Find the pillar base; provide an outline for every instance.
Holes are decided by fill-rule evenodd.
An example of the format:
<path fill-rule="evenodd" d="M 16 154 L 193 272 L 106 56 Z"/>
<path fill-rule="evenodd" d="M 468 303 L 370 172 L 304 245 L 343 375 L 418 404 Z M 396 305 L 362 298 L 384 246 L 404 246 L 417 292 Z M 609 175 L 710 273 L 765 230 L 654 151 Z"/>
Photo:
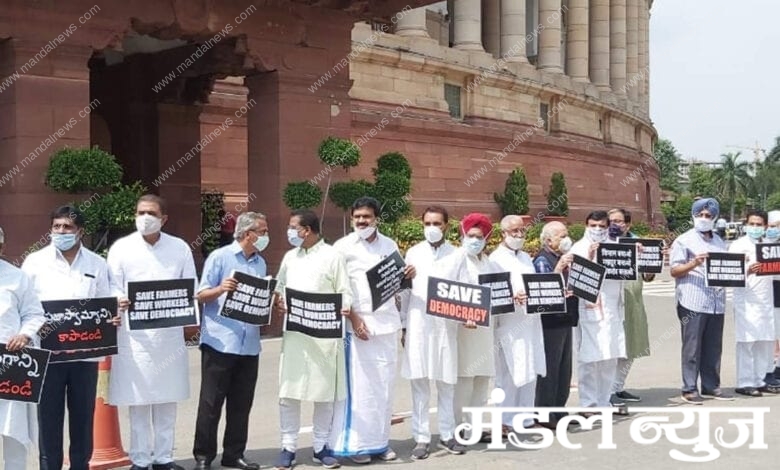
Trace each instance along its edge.
<path fill-rule="evenodd" d="M 474 51 L 485 52 L 485 51 L 481 44 L 477 43 L 467 43 L 465 44 L 460 44 L 456 45 L 453 47 L 454 49 L 470 51 Z"/>
<path fill-rule="evenodd" d="M 397 36 L 406 37 L 431 38 L 427 31 L 422 30 L 411 29 L 407 30 L 403 30 L 394 32 Z"/>
<path fill-rule="evenodd" d="M 538 69 L 545 72 L 552 73 L 558 73 L 563 74 L 563 68 L 562 68 L 558 66 L 538 66 Z"/>

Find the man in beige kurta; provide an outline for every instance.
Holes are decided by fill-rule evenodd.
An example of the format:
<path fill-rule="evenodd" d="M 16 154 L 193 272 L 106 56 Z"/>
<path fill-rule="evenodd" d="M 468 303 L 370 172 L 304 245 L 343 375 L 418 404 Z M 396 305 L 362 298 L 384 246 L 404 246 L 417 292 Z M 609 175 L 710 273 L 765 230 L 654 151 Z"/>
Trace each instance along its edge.
<path fill-rule="evenodd" d="M 340 465 L 327 446 L 334 409 L 334 403 L 345 398 L 346 376 L 343 340 L 315 338 L 299 332 L 287 331 L 283 334 L 282 354 L 280 360 L 280 418 L 282 449 L 276 467 L 282 469 L 291 468 L 294 464 L 299 430 L 301 401 L 314 401 L 313 432 L 313 460 L 327 468 L 336 468 Z M 342 293 L 342 313 L 348 314 L 351 301 L 351 293 L 345 264 L 341 254 L 319 237 L 320 225 L 317 216 L 310 210 L 293 211 L 288 228 L 288 241 L 295 247 L 284 255 L 277 278 L 277 291 L 283 295 L 285 287 L 309 293 Z"/>

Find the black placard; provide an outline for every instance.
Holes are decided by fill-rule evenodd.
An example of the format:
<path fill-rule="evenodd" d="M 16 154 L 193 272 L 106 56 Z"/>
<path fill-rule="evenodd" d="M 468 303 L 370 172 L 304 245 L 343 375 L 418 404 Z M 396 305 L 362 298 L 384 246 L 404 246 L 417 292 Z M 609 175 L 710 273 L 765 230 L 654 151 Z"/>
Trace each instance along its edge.
<path fill-rule="evenodd" d="M 773 280 L 773 289 L 774 307 L 776 308 L 780 308 L 780 281 L 776 280 Z"/>
<path fill-rule="evenodd" d="M 109 321 L 117 315 L 117 297 L 104 298 L 41 301 L 47 321 L 39 333 L 41 340 L 41 348 L 53 351 L 69 351 L 117 347 L 117 327 Z"/>
<path fill-rule="evenodd" d="M 596 262 L 606 268 L 605 279 L 610 280 L 637 280 L 637 248 L 635 244 L 603 243 L 599 243 L 597 251 L 597 258 Z"/>
<path fill-rule="evenodd" d="M 755 274 L 760 276 L 765 275 L 775 275 L 780 274 L 780 243 L 760 243 L 756 245 L 756 260 L 760 263 L 759 268 L 759 272 Z"/>
<path fill-rule="evenodd" d="M 622 244 L 634 244 L 638 243 L 642 245 L 642 251 L 637 256 L 637 265 L 639 273 L 662 273 L 664 262 L 663 250 L 664 244 L 664 240 L 660 239 L 648 239 L 625 237 L 619 237 L 618 242 Z"/>
<path fill-rule="evenodd" d="M 745 287 L 746 278 L 745 269 L 745 255 L 740 253 L 710 252 L 706 260 L 706 285 L 709 287 Z"/>
<path fill-rule="evenodd" d="M 512 288 L 509 272 L 500 273 L 482 274 L 478 276 L 478 281 L 480 285 L 491 288 L 491 315 L 511 313 L 515 311 L 514 299 L 513 298 L 514 294 Z"/>
<path fill-rule="evenodd" d="M 393 254 L 381 260 L 377 265 L 366 271 L 366 274 L 371 293 L 372 301 L 372 311 L 375 311 L 386 302 L 391 299 L 403 288 L 404 272 L 405 263 L 399 252 L 395 251 Z"/>
<path fill-rule="evenodd" d="M 250 324 L 264 326 L 270 324 L 271 320 L 272 302 L 277 281 L 269 278 L 260 278 L 241 272 L 233 271 L 230 276 L 237 280 L 238 286 L 235 291 L 228 292 L 219 314 L 223 316 Z"/>
<path fill-rule="evenodd" d="M 563 275 L 559 273 L 544 273 L 538 274 L 531 273 L 522 275 L 526 296 L 527 294 L 526 307 L 527 314 L 566 313 L 566 307 L 565 286 Z"/>
<path fill-rule="evenodd" d="M 312 337 L 336 339 L 344 337 L 344 324 L 342 311 L 342 295 L 337 293 L 311 293 L 285 288 L 286 307 L 287 311 L 285 317 L 284 330 L 300 332 Z"/>
<path fill-rule="evenodd" d="M 98 348 L 96 349 L 72 351 L 53 353 L 50 358 L 49 363 L 54 363 L 78 361 L 89 359 L 106 357 L 118 354 L 118 347 L 114 346 L 115 347 Z"/>
<path fill-rule="evenodd" d="M 461 322 L 473 321 L 478 326 L 489 326 L 491 305 L 491 289 L 487 287 L 432 277 L 428 277 L 428 283 L 426 305 L 426 313 L 436 316 Z"/>
<path fill-rule="evenodd" d="M 574 295 L 589 302 L 596 303 L 606 272 L 606 268 L 585 258 L 578 255 L 573 255 L 573 260 L 570 266 L 567 289 L 572 291 Z"/>
<path fill-rule="evenodd" d="M 125 323 L 130 331 L 139 330 L 190 326 L 199 324 L 198 306 L 194 296 L 194 279 L 173 279 L 167 280 L 128 282 L 127 291 L 131 303 Z"/>
<path fill-rule="evenodd" d="M 24 348 L 18 351 L 11 352 L 7 350 L 7 345 L 3 343 L 0 347 L 0 399 L 35 403 L 39 402 L 51 351 L 32 348 Z"/>

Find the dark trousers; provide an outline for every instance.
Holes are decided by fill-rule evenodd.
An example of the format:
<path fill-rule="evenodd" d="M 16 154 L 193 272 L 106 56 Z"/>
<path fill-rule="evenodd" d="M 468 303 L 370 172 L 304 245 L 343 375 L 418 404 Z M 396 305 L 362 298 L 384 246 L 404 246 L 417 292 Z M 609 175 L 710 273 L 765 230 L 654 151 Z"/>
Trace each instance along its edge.
<path fill-rule="evenodd" d="M 699 375 L 701 378 L 701 391 L 714 391 L 720 387 L 720 373 L 724 319 L 724 314 L 710 314 L 690 311 L 678 304 L 677 309 L 678 317 L 681 323 L 682 346 L 681 357 L 681 365 L 683 385 L 682 389 L 683 393 L 699 391 L 697 386 Z"/>
<path fill-rule="evenodd" d="M 67 402 L 70 447 L 69 452 L 70 470 L 88 470 L 93 448 L 93 421 L 98 373 L 98 362 L 69 362 L 49 364 L 46 374 L 38 409 L 39 431 L 39 465 L 41 470 L 61 470 L 63 466 L 63 443 L 65 407 Z"/>
<path fill-rule="evenodd" d="M 564 407 L 569 397 L 572 372 L 572 327 L 563 327 L 561 328 L 547 328 L 543 330 L 547 373 L 545 377 L 539 377 L 537 381 L 535 407 Z M 566 413 L 552 413 L 551 415 L 556 420 L 566 415 Z"/>
<path fill-rule="evenodd" d="M 197 415 L 193 453 L 196 458 L 211 462 L 217 455 L 217 434 L 223 403 L 226 403 L 226 426 L 223 442 L 223 454 L 222 461 L 230 463 L 244 456 L 248 434 L 248 424 L 258 372 L 259 355 L 249 356 L 222 353 L 206 345 L 201 345 L 201 374 L 202 380 Z"/>

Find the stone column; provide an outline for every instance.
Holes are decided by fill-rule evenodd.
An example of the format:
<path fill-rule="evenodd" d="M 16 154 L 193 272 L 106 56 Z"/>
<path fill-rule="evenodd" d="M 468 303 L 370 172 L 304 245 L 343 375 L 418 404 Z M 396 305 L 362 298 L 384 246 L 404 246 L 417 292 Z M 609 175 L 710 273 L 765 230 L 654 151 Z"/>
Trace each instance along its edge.
<path fill-rule="evenodd" d="M 498 1 L 485 2 L 482 6 L 482 40 L 485 50 L 495 57 L 499 57 L 500 53 L 501 27 L 501 9 Z"/>
<path fill-rule="evenodd" d="M 583 81 L 589 81 L 589 0 L 569 0 L 567 44 L 567 69 L 568 73 L 574 80 Z"/>
<path fill-rule="evenodd" d="M 552 72 L 563 73 L 561 54 L 561 0 L 539 0 L 539 23 L 544 26 L 539 36 L 538 68 Z"/>
<path fill-rule="evenodd" d="M 627 23 L 626 48 L 627 54 L 626 61 L 627 81 L 626 85 L 629 98 L 632 102 L 637 102 L 642 78 L 639 73 L 638 47 L 639 43 L 638 19 L 640 0 L 628 0 L 627 5 Z"/>
<path fill-rule="evenodd" d="M 421 37 L 428 37 L 426 22 L 426 9 L 423 7 L 407 11 L 398 21 L 395 32 L 398 36 Z"/>
<path fill-rule="evenodd" d="M 626 82 L 626 0 L 611 0 L 610 9 L 610 82 L 613 92 L 619 94 L 625 94 Z"/>
<path fill-rule="evenodd" d="M 526 0 L 501 0 L 500 6 L 501 18 L 501 40 L 500 55 L 510 62 L 528 63 L 527 57 L 526 26 Z"/>
<path fill-rule="evenodd" d="M 641 79 L 639 90 L 639 100 L 645 113 L 649 113 L 649 19 L 649 6 L 646 0 L 639 0 L 639 19 L 638 23 L 639 37 L 639 64 Z"/>
<path fill-rule="evenodd" d="M 591 0 L 590 4 L 589 25 L 589 36 L 590 40 L 589 45 L 590 56 L 589 67 L 591 81 L 602 91 L 606 91 L 610 89 L 610 13 L 609 0 Z"/>
<path fill-rule="evenodd" d="M 484 51 L 481 41 L 481 4 L 480 0 L 455 0 L 453 16 L 454 20 L 454 46 L 456 49 Z"/>

